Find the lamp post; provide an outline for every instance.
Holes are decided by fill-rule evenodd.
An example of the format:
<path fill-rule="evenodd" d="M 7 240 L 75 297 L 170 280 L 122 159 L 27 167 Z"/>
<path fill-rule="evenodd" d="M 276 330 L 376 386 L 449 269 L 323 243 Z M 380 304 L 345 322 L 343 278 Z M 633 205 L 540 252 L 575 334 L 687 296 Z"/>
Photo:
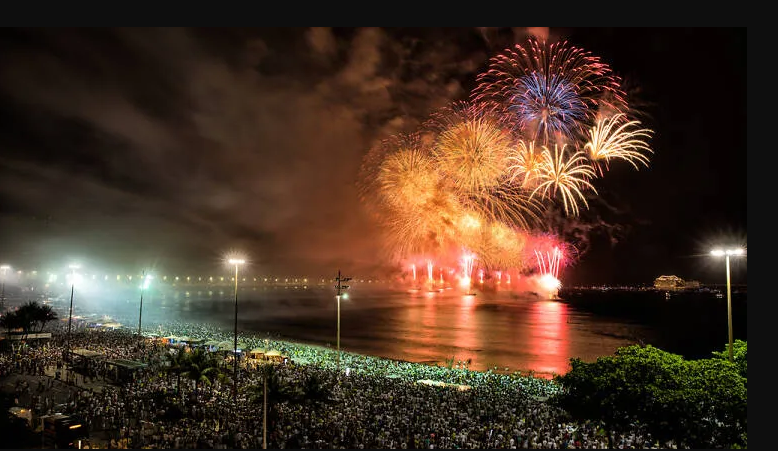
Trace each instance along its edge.
<path fill-rule="evenodd" d="M 234 360 L 233 395 L 234 403 L 237 407 L 237 390 L 238 368 L 237 341 L 238 310 L 238 272 L 239 266 L 245 263 L 244 259 L 232 258 L 228 260 L 229 264 L 234 265 L 235 269 L 235 285 L 234 322 L 234 354 L 233 356 Z"/>
<path fill-rule="evenodd" d="M 336 277 L 337 284 L 335 287 L 337 290 L 336 298 L 337 300 L 337 336 L 336 340 L 337 346 L 337 371 L 339 375 L 340 367 L 341 354 L 340 347 L 340 305 L 341 297 L 346 296 L 345 293 L 341 293 L 350 287 L 347 285 L 343 285 L 342 282 L 346 282 L 352 279 L 351 277 L 346 277 L 341 275 L 341 271 L 339 269 L 337 279 Z"/>
<path fill-rule="evenodd" d="M 2 288 L 0 292 L 0 314 L 4 311 L 5 300 L 5 296 L 4 292 L 5 290 L 5 286 L 6 272 L 10 269 L 10 265 L 2 265 L 0 268 L 0 273 L 2 276 Z"/>
<path fill-rule="evenodd" d="M 67 339 L 67 359 L 69 362 L 70 356 L 70 348 L 72 316 L 73 310 L 74 287 L 76 275 L 76 269 L 80 268 L 80 266 L 76 264 L 72 264 L 68 266 L 71 270 L 71 292 L 69 312 L 68 326 Z"/>
<path fill-rule="evenodd" d="M 150 281 L 152 277 L 151 275 L 146 275 L 145 270 L 142 272 L 141 285 L 140 304 L 139 311 L 139 315 L 138 334 L 139 338 L 141 335 L 142 313 L 143 301 L 143 296 L 145 289 L 149 287 Z"/>
<path fill-rule="evenodd" d="M 729 361 L 733 362 L 733 334 L 732 317 L 731 294 L 730 271 L 730 256 L 740 256 L 745 254 L 745 249 L 740 248 L 739 248 L 725 250 L 721 249 L 715 249 L 711 251 L 711 256 L 718 257 L 724 256 L 726 265 L 726 278 L 727 300 L 728 326 L 729 351 L 728 352 Z"/>

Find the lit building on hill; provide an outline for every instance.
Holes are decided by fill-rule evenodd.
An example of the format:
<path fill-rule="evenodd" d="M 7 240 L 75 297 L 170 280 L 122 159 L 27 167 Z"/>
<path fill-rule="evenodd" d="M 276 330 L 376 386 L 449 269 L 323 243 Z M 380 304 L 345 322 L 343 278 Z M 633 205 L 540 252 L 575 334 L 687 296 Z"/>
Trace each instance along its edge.
<path fill-rule="evenodd" d="M 655 279 L 654 284 L 654 288 L 661 290 L 677 290 L 685 288 L 685 284 L 684 280 L 674 275 L 663 275 Z"/>

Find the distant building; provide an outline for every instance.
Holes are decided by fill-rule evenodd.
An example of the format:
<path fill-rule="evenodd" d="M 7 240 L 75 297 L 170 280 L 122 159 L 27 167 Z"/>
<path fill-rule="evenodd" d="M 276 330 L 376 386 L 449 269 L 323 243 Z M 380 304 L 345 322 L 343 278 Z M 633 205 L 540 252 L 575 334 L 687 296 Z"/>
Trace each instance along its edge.
<path fill-rule="evenodd" d="M 654 287 L 659 290 L 677 290 L 685 288 L 685 284 L 684 280 L 674 275 L 663 275 L 655 279 L 654 283 Z"/>
<path fill-rule="evenodd" d="M 701 285 L 699 281 L 693 280 L 686 280 L 684 283 L 684 288 L 689 289 L 699 289 Z"/>

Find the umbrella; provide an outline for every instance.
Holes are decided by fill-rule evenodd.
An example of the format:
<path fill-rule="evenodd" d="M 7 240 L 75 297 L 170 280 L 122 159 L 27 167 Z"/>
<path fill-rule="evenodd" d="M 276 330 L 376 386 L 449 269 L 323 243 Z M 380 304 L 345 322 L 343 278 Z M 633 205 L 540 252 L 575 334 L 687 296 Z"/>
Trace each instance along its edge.
<path fill-rule="evenodd" d="M 233 350 L 233 343 L 227 342 L 228 341 L 223 341 L 222 343 L 221 341 L 218 345 L 219 350 L 229 351 Z"/>

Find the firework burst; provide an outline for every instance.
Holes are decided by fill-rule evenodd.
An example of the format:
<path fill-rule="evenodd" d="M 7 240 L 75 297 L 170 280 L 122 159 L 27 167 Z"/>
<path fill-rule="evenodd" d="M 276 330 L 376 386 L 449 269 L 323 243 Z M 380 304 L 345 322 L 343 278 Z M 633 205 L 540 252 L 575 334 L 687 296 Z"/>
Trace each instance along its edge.
<path fill-rule="evenodd" d="M 649 157 L 645 154 L 653 152 L 645 140 L 651 137 L 652 131 L 648 129 L 637 128 L 640 124 L 638 120 L 628 121 L 625 114 L 617 114 L 611 117 L 600 120 L 589 132 L 589 140 L 584 147 L 584 151 L 588 151 L 590 157 L 596 164 L 602 161 L 607 165 L 612 159 L 621 159 L 631 164 L 635 169 L 639 169 L 638 163 L 648 167 Z M 601 173 L 603 169 L 598 166 Z"/>
<path fill-rule="evenodd" d="M 499 112 L 515 123 L 524 135 L 534 140 L 541 140 L 545 144 L 566 137 L 573 137 L 583 134 L 594 121 L 598 107 L 604 107 L 614 111 L 623 111 L 626 107 L 620 79 L 612 73 L 611 69 L 590 53 L 562 42 L 549 44 L 531 38 L 526 45 L 517 45 L 492 58 L 487 71 L 478 77 L 479 84 L 473 93 L 474 100 L 481 102 L 490 109 Z"/>
<path fill-rule="evenodd" d="M 582 190 L 590 189 L 596 194 L 596 190 L 589 180 L 595 178 L 596 174 L 586 158 L 583 152 L 577 151 L 570 155 L 566 155 L 566 145 L 559 146 L 555 144 L 553 154 L 547 147 L 543 146 L 543 164 L 541 164 L 538 177 L 539 181 L 538 186 L 532 191 L 531 198 L 538 194 L 545 198 L 553 198 L 557 196 L 561 198 L 566 215 L 578 216 L 579 212 L 578 199 L 580 199 L 586 207 L 589 207 Z"/>
<path fill-rule="evenodd" d="M 531 197 L 528 191 L 504 183 L 500 186 L 487 190 L 467 193 L 461 197 L 461 203 L 467 208 L 477 212 L 481 216 L 487 218 L 491 221 L 504 223 L 510 226 L 528 230 L 540 220 L 538 212 L 542 211 L 543 206 L 538 200 Z"/>
<path fill-rule="evenodd" d="M 477 192 L 489 190 L 499 185 L 504 174 L 507 154 L 512 144 L 511 135 L 496 118 L 481 113 L 475 108 L 462 104 L 453 108 L 447 108 L 438 113 L 436 119 L 429 124 L 440 129 L 433 149 L 433 153 L 440 170 L 455 186 L 460 192 Z"/>
<path fill-rule="evenodd" d="M 534 141 L 525 142 L 524 140 L 519 140 L 507 158 L 507 171 L 509 175 L 509 183 L 513 183 L 517 178 L 521 180 L 521 187 L 526 188 L 534 183 L 543 160 L 542 154 L 542 150 L 536 146 Z"/>
<path fill-rule="evenodd" d="M 399 150 L 395 153 L 388 156 L 381 165 L 377 178 L 381 195 L 395 208 L 412 208 L 421 207 L 432 201 L 436 193 L 439 182 L 438 173 L 434 170 L 433 163 L 428 154 L 417 147 L 406 147 Z"/>
<path fill-rule="evenodd" d="M 558 207 L 569 221 L 588 205 L 586 194 L 599 195 L 591 182 L 606 170 L 611 160 L 624 160 L 636 168 L 648 164 L 652 152 L 647 143 L 652 132 L 626 116 L 629 109 L 620 79 L 597 57 L 565 42 L 549 43 L 533 39 L 491 58 L 487 71 L 478 76 L 478 85 L 471 96 L 472 102 L 457 102 L 434 113 L 416 134 L 392 136 L 370 150 L 363 161 L 359 183 L 361 198 L 385 230 L 387 255 L 400 261 L 413 262 L 413 270 L 427 266 L 427 282 L 432 284 L 436 265 L 442 284 L 444 271 L 469 290 L 475 269 L 509 283 L 511 270 L 519 276 L 537 263 L 540 283 L 550 289 L 559 289 L 559 268 L 570 260 L 570 249 L 561 238 L 543 235 Z"/>

